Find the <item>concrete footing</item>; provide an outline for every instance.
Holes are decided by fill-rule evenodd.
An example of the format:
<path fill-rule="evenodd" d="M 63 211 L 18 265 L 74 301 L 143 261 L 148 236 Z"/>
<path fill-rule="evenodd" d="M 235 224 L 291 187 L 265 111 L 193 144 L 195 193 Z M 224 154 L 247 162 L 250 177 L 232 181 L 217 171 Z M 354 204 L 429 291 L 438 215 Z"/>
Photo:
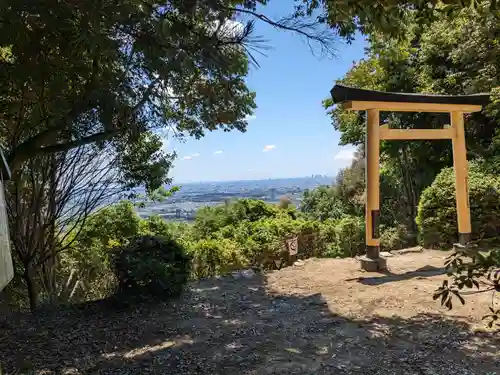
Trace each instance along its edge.
<path fill-rule="evenodd" d="M 361 269 L 362 269 L 368 272 L 376 272 L 383 271 L 387 270 L 387 261 L 384 257 L 380 257 L 373 259 L 366 256 L 361 256 L 360 259 Z"/>

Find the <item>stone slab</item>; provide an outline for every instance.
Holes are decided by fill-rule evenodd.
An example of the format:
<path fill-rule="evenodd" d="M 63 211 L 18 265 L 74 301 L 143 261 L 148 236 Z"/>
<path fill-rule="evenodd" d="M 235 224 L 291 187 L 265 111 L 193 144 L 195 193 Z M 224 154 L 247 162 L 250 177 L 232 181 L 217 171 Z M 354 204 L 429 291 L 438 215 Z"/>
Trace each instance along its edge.
<path fill-rule="evenodd" d="M 366 271 L 369 272 L 378 272 L 387 270 L 387 262 L 386 258 L 382 257 L 376 258 L 377 259 L 372 259 L 365 256 L 359 258 L 360 260 L 361 268 Z"/>

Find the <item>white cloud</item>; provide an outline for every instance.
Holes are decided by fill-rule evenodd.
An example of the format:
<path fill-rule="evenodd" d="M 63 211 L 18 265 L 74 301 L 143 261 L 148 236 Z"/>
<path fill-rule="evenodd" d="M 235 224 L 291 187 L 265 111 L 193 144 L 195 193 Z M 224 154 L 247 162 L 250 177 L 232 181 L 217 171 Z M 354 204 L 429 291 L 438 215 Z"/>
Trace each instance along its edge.
<path fill-rule="evenodd" d="M 263 152 L 267 152 L 272 150 L 276 148 L 276 146 L 274 145 L 266 145 L 263 150 Z"/>
<path fill-rule="evenodd" d="M 195 153 L 190 156 L 195 157 L 197 157 L 201 155 L 199 153 Z"/>
<path fill-rule="evenodd" d="M 223 151 L 222 150 L 218 150 L 214 152 L 214 155 L 219 155 L 223 153 Z"/>
<path fill-rule="evenodd" d="M 334 160 L 346 161 L 350 161 L 354 159 L 354 155 L 356 151 L 356 149 L 354 148 L 346 148 L 338 151 L 338 153 L 334 156 Z"/>
<path fill-rule="evenodd" d="M 192 160 L 192 157 L 190 156 L 184 156 L 183 160 Z"/>
<path fill-rule="evenodd" d="M 246 121 L 251 121 L 255 119 L 257 117 L 254 115 L 246 115 L 244 119 Z"/>

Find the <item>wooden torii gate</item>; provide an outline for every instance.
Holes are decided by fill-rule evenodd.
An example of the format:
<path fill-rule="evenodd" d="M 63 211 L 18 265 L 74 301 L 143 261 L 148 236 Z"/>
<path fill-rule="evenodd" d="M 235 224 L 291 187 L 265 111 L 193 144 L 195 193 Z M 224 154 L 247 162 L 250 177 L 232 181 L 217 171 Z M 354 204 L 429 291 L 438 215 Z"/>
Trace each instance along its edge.
<path fill-rule="evenodd" d="M 471 241 L 471 224 L 468 191 L 468 171 L 464 125 L 464 114 L 481 111 L 483 105 L 489 104 L 489 94 L 479 94 L 458 96 L 438 95 L 429 95 L 406 93 L 394 93 L 360 89 L 337 85 L 330 91 L 334 102 L 340 104 L 347 110 L 362 111 L 367 111 L 366 148 L 366 208 L 365 212 L 366 232 L 366 256 L 361 258 L 361 267 L 368 271 L 379 271 L 387 269 L 386 260 L 378 254 L 380 243 L 378 226 L 380 211 L 379 162 L 379 152 L 380 140 L 417 140 L 450 139 L 452 143 L 456 186 L 456 201 L 458 222 L 459 244 L 465 246 Z M 381 111 L 400 112 L 413 112 L 450 113 L 451 125 L 440 129 L 390 129 L 388 125 L 380 125 L 380 115 Z"/>

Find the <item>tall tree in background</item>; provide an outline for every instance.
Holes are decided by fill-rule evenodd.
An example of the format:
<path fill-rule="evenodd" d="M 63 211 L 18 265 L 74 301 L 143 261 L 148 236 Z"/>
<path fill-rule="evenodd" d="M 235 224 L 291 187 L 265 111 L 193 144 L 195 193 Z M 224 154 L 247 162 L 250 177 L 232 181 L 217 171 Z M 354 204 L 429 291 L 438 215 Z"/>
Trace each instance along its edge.
<path fill-rule="evenodd" d="M 299 17 L 316 14 L 318 21 L 326 23 L 341 36 L 351 40 L 357 31 L 367 34 L 375 32 L 380 32 L 393 37 L 401 37 L 406 35 L 409 16 L 415 24 L 422 26 L 428 25 L 448 15 L 454 15 L 460 13 L 462 9 L 467 9 L 482 12 L 487 12 L 491 15 L 498 16 L 500 11 L 496 1 L 466 0 L 402 0 L 398 1 L 390 0 L 361 0 L 357 1 L 343 0 L 296 0 L 295 15 Z"/>
<path fill-rule="evenodd" d="M 166 129 L 177 135 L 185 134 L 199 138 L 207 131 L 219 129 L 245 131 L 247 123 L 244 118 L 255 109 L 255 95 L 246 87 L 245 78 L 249 68 L 248 52 L 262 41 L 250 36 L 255 22 L 240 23 L 233 20 L 236 15 L 243 13 L 283 29 L 292 30 L 327 47 L 329 38 L 315 31 L 316 22 L 302 22 L 292 19 L 274 21 L 256 11 L 256 5 L 267 1 L 191 1 L 83 0 L 54 2 L 50 0 L 36 1 L 7 1 L 0 9 L 0 78 L 4 83 L 0 89 L 1 135 L 11 169 L 15 172 L 31 157 L 67 150 L 90 143 L 107 143 L 117 149 L 136 140 L 141 133 Z"/>

